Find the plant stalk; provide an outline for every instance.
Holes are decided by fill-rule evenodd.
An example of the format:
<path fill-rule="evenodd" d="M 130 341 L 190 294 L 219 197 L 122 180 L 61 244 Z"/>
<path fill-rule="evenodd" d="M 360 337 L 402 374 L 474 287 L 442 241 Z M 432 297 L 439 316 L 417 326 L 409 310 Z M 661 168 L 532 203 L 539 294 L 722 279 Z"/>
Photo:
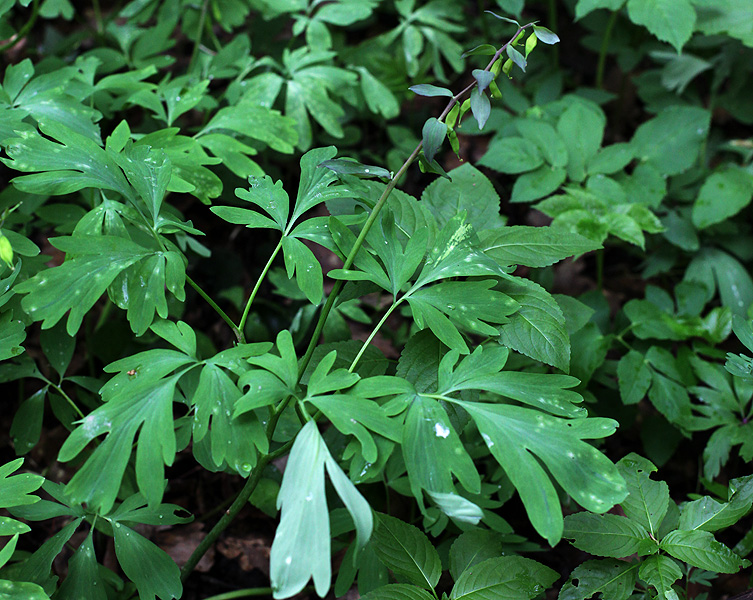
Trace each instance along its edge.
<path fill-rule="evenodd" d="M 275 258 L 281 249 L 284 237 L 281 239 L 261 272 L 245 306 L 243 314 L 237 329 L 240 343 L 245 343 L 245 333 L 244 335 L 245 326 L 251 306 L 260 287 Z"/>
<path fill-rule="evenodd" d="M 39 0 L 33 0 L 32 13 L 29 19 L 19 31 L 6 42 L 0 46 L 0 52 L 3 52 L 17 43 L 25 37 L 30 31 L 36 22 L 39 12 Z"/>
<path fill-rule="evenodd" d="M 603 89 L 603 80 L 607 53 L 613 29 L 617 19 L 618 12 L 614 11 L 610 16 L 603 35 L 598 59 L 595 85 L 599 89 Z"/>
<path fill-rule="evenodd" d="M 238 328 L 225 312 L 217 305 L 211 297 L 207 294 L 203 290 L 190 276 L 186 275 L 186 280 L 194 289 L 218 314 L 230 327 L 235 335 L 238 342 L 243 343 L 241 332 Z"/>

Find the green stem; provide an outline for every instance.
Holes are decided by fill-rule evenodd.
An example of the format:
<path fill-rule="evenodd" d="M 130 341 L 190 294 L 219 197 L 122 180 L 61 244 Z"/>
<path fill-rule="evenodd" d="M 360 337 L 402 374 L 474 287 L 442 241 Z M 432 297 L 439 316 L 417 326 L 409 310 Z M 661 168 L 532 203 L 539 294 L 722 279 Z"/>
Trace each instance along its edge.
<path fill-rule="evenodd" d="M 102 35 L 104 30 L 103 25 L 102 14 L 100 5 L 98 0 L 94 0 L 92 1 L 94 16 L 95 16 L 96 30 L 99 35 Z"/>
<path fill-rule="evenodd" d="M 603 248 L 596 251 L 597 286 L 600 292 L 603 290 L 603 281 L 604 259 L 604 252 Z"/>
<path fill-rule="evenodd" d="M 192 72 L 195 62 L 197 58 L 201 43 L 202 35 L 204 29 L 204 25 L 208 8 L 209 0 L 204 0 L 201 10 L 194 45 L 187 72 Z"/>
<path fill-rule="evenodd" d="M 402 301 L 402 299 L 392 304 L 392 305 L 378 323 L 364 343 L 347 371 L 352 372 L 363 354 L 381 327 Z"/>
<path fill-rule="evenodd" d="M 603 35 L 598 59 L 596 77 L 596 87 L 601 90 L 603 86 L 603 79 L 607 54 L 612 32 L 618 16 L 618 12 L 614 11 L 610 16 Z"/>
<path fill-rule="evenodd" d="M 237 328 L 240 334 L 240 339 L 242 343 L 245 342 L 244 330 L 251 306 L 260 287 L 262 282 L 264 279 L 274 260 L 281 249 L 284 237 L 280 241 L 267 262 L 258 278 L 246 304 L 241 320 Z"/>
<path fill-rule="evenodd" d="M 556 1 L 558 0 L 548 0 L 549 26 L 555 33 L 558 29 L 558 19 Z M 555 66 L 559 65 L 559 49 L 556 44 L 552 49 L 552 59 Z"/>
<path fill-rule="evenodd" d="M 61 386 L 54 383 L 48 380 L 44 380 L 59 393 L 74 410 L 79 416 L 79 417 L 83 419 L 85 415 L 83 413 L 77 406 L 73 400 L 65 393 Z"/>
<path fill-rule="evenodd" d="M 29 19 L 19 31 L 4 44 L 0 45 L 0 52 L 3 52 L 17 43 L 27 35 L 34 25 L 37 19 L 39 12 L 39 0 L 34 0 L 32 7 L 32 13 Z"/>
<path fill-rule="evenodd" d="M 186 280 L 195 290 L 218 314 L 232 329 L 239 343 L 243 343 L 241 333 L 232 320 L 228 316 L 216 303 L 213 299 L 206 294 L 196 282 L 194 282 L 190 276 L 186 275 Z"/>
<path fill-rule="evenodd" d="M 272 596 L 274 590 L 269 587 L 265 588 L 251 588 L 224 593 L 207 598 L 204 600 L 233 600 L 239 598 L 262 596 Z M 299 593 L 304 593 L 314 591 L 314 586 L 307 586 Z"/>

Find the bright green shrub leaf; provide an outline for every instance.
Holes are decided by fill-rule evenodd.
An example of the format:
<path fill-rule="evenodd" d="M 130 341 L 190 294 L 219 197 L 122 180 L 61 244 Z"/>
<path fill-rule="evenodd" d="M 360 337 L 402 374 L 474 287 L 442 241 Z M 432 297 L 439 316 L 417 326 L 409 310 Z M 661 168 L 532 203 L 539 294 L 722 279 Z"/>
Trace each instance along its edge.
<path fill-rule="evenodd" d="M 453 521 L 473 525 L 477 525 L 484 516 L 483 510 L 477 505 L 466 498 L 455 493 L 446 493 L 427 491 L 428 495 L 439 510 Z"/>
<path fill-rule="evenodd" d="M 622 400 L 625 405 L 636 404 L 645 396 L 652 382 L 652 373 L 643 355 L 633 350 L 631 350 L 621 358 L 618 364 L 617 371 L 619 389 Z"/>
<path fill-rule="evenodd" d="M 560 577 L 555 571 L 530 559 L 517 556 L 502 556 L 489 559 L 477 564 L 461 573 L 454 586 L 450 595 L 451 600 L 482 600 L 494 598 L 518 598 L 522 600 L 531 600 L 541 595 L 542 591 L 552 585 Z"/>
<path fill-rule="evenodd" d="M 552 45 L 558 43 L 560 39 L 557 34 L 556 34 L 547 28 L 542 26 L 533 25 L 534 33 L 536 37 L 540 41 L 545 44 Z"/>
<path fill-rule="evenodd" d="M 628 496 L 621 504 L 625 516 L 644 527 L 654 538 L 658 537 L 659 528 L 667 512 L 669 504 L 669 490 L 666 482 L 650 480 L 650 473 L 658 470 L 652 463 L 636 454 L 632 453 L 617 462 L 618 469 L 627 484 Z"/>
<path fill-rule="evenodd" d="M 549 266 L 566 258 L 598 249 L 600 245 L 589 239 L 574 233 L 554 230 L 550 227 L 511 226 L 499 229 L 487 235 L 482 236 L 482 247 L 485 254 L 493 258 L 501 265 L 522 265 L 532 267 L 542 267 Z"/>
<path fill-rule="evenodd" d="M 6 313 L 0 320 L 0 360 L 5 360 L 19 355 L 23 353 L 24 349 L 21 345 L 26 338 L 26 331 L 23 322 L 19 320 L 10 320 L 10 313 Z"/>
<path fill-rule="evenodd" d="M 539 149 L 533 141 L 520 137 L 494 137 L 490 143 L 487 151 L 478 162 L 479 165 L 487 167 L 502 173 L 511 174 L 523 173 L 534 170 L 542 165 L 544 161 Z"/>
<path fill-rule="evenodd" d="M 466 490 L 472 493 L 480 493 L 480 478 L 471 458 L 466 451 L 457 433 L 450 422 L 448 414 L 436 400 L 417 395 L 412 399 L 403 428 L 402 451 L 414 495 L 420 500 L 423 489 L 429 492 L 454 493 L 453 472 Z"/>
<path fill-rule="evenodd" d="M 361 76 L 361 88 L 363 96 L 369 109 L 373 114 L 380 114 L 386 119 L 390 119 L 399 115 L 400 107 L 396 97 L 388 87 L 373 75 L 364 67 L 357 66 L 355 69 Z M 322 10 L 330 7 L 334 8 L 334 5 L 327 5 Z M 388 176 L 386 175 L 377 175 L 380 176 Z"/>
<path fill-rule="evenodd" d="M 696 107 L 670 106 L 662 111 L 654 118 L 638 127 L 633 137 L 632 143 L 635 150 L 636 158 L 654 167 L 663 175 L 676 175 L 690 168 L 696 160 L 701 146 L 708 133 L 710 122 L 710 115 L 708 111 Z"/>
<path fill-rule="evenodd" d="M 535 143 L 545 159 L 552 167 L 559 168 L 567 167 L 568 162 L 568 153 L 567 148 L 563 140 L 554 127 L 548 123 L 540 120 L 528 119 L 517 120 L 515 125 L 519 133 L 526 139 Z"/>
<path fill-rule="evenodd" d="M 710 497 L 706 496 L 684 504 L 681 510 L 678 528 L 682 530 L 694 530 L 698 529 L 712 532 L 729 527 L 741 519 L 750 509 L 753 504 L 753 475 L 730 481 L 730 496 L 728 502 L 720 502 Z"/>
<path fill-rule="evenodd" d="M 565 372 L 569 371 L 570 343 L 565 327 L 565 320 L 561 310 L 550 294 L 543 288 L 530 280 L 519 278 L 502 281 L 500 289 L 520 305 L 520 309 L 510 316 L 510 322 L 500 326 L 500 343 L 537 360 L 556 367 Z"/>
<path fill-rule="evenodd" d="M 595 595 L 601 593 L 602 597 L 612 600 L 627 600 L 633 592 L 637 578 L 638 566 L 642 563 L 611 559 L 585 561 L 574 570 L 560 591 L 558 600 L 589 600 Z"/>
<path fill-rule="evenodd" d="M 565 182 L 567 175 L 565 169 L 548 167 L 548 165 L 543 165 L 537 169 L 521 175 L 517 178 L 513 187 L 512 194 L 510 202 L 517 203 L 534 201 L 545 197 L 556 191 Z"/>
<path fill-rule="evenodd" d="M 144 600 L 152 600 L 156 597 L 162 600 L 168 600 L 181 597 L 183 590 L 180 578 L 180 570 L 173 560 L 163 551 L 132 529 L 118 522 L 114 522 L 113 527 L 115 552 L 119 563 L 125 574 L 136 585 L 140 597 Z"/>
<path fill-rule="evenodd" d="M 460 534 L 453 543 L 450 549 L 450 574 L 456 582 L 462 573 L 475 565 L 488 559 L 502 556 L 502 544 L 500 538 L 493 532 L 480 529 L 471 529 Z"/>
<path fill-rule="evenodd" d="M 438 554 L 426 536 L 419 529 L 396 518 L 379 513 L 373 535 L 372 546 L 380 561 L 395 574 L 407 579 L 412 583 L 427 590 L 433 590 L 439 580 L 442 569 L 441 562 Z"/>
<path fill-rule="evenodd" d="M 620 9 L 626 0 L 578 0 L 578 1 L 575 7 L 575 16 L 577 21 L 594 10 L 602 8 L 612 11 L 616 11 Z"/>
<path fill-rule="evenodd" d="M 721 573 L 736 573 L 740 568 L 747 567 L 750 563 L 714 539 L 713 534 L 707 531 L 696 530 L 692 531 L 685 531 L 677 530 L 671 532 L 662 539 L 660 543 L 661 549 L 678 559 L 698 568 Z"/>
<path fill-rule="evenodd" d="M 467 212 L 467 222 L 471 224 L 477 232 L 497 227 L 502 224 L 502 219 L 499 214 L 500 206 L 499 196 L 488 178 L 468 162 L 459 167 L 450 171 L 451 181 L 441 178 L 434 181 L 427 186 L 421 196 L 421 204 L 429 208 L 432 214 L 436 217 L 438 223 L 441 228 L 462 210 Z"/>
<path fill-rule="evenodd" d="M 512 45 L 508 45 L 506 49 L 507 55 L 524 73 L 526 69 L 527 62 L 524 56 L 516 49 Z"/>
<path fill-rule="evenodd" d="M 730 164 L 727 168 L 717 171 L 705 180 L 693 206 L 692 217 L 693 224 L 700 229 L 722 222 L 736 214 L 751 202 L 753 198 L 753 175 L 739 167 Z"/>
<path fill-rule="evenodd" d="M 559 118 L 557 125 L 557 130 L 565 144 L 568 155 L 567 171 L 570 179 L 574 181 L 581 181 L 585 178 L 587 165 L 600 149 L 606 121 L 603 111 L 595 104 L 571 97 L 569 105 Z"/>
<path fill-rule="evenodd" d="M 648 397 L 657 410 L 671 423 L 681 426 L 691 417 L 691 405 L 687 390 L 684 386 L 669 378 L 657 372 L 653 372 L 653 380 L 652 385 L 648 393 Z"/>
<path fill-rule="evenodd" d="M 580 512 L 566 516 L 565 521 L 564 537 L 570 540 L 576 548 L 597 556 L 620 558 L 627 557 L 635 553 L 642 555 L 655 553 L 659 550 L 656 542 L 650 539 L 649 534 L 643 526 L 631 519 L 611 514 L 605 514 L 599 515 L 586 512 Z"/>
<path fill-rule="evenodd" d="M 672 558 L 660 555 L 656 555 L 647 558 L 641 565 L 639 571 L 639 577 L 648 584 L 656 588 L 660 598 L 667 600 L 680 600 L 676 591 L 672 589 L 672 584 L 683 576 L 683 572 L 679 565 Z"/>
<path fill-rule="evenodd" d="M 696 15 L 693 6 L 689 0 L 627 0 L 628 15 L 631 21 L 636 24 L 645 26 L 652 34 L 662 41 L 670 43 L 679 53 L 684 45 L 691 37 L 696 19 Z"/>
<path fill-rule="evenodd" d="M 632 144 L 626 143 L 617 143 L 601 148 L 589 161 L 587 167 L 587 171 L 589 175 L 598 174 L 612 174 L 620 171 L 629 164 L 634 157 L 635 152 Z"/>
<path fill-rule="evenodd" d="M 93 528 L 68 562 L 68 574 L 56 594 L 56 598 L 63 600 L 107 600 L 107 593 L 99 574 L 97 561 L 92 540 Z"/>
<path fill-rule="evenodd" d="M 224 131 L 242 135 L 263 142 L 273 149 L 285 153 L 292 153 L 298 140 L 298 136 L 293 119 L 265 106 L 254 105 L 249 102 L 241 100 L 237 106 L 231 106 L 220 109 L 202 129 L 196 136 L 200 141 L 202 136 L 213 132 Z"/>
<path fill-rule="evenodd" d="M 554 478 L 578 503 L 590 510 L 604 512 L 625 498 L 626 488 L 616 468 L 604 455 L 582 440 L 605 437 L 613 431 L 616 423 L 608 419 L 588 419 L 568 420 L 543 414 L 539 411 L 510 405 L 495 405 L 455 401 L 470 413 L 492 454 L 503 468 L 519 493 L 533 526 L 551 544 L 557 543 L 562 536 L 563 520 L 559 500 L 550 478 L 537 459 L 544 463 Z"/>
<path fill-rule="evenodd" d="M 360 597 L 363 600 L 432 600 L 433 596 L 425 590 L 415 586 L 406 584 L 388 584 L 380 587 Z"/>

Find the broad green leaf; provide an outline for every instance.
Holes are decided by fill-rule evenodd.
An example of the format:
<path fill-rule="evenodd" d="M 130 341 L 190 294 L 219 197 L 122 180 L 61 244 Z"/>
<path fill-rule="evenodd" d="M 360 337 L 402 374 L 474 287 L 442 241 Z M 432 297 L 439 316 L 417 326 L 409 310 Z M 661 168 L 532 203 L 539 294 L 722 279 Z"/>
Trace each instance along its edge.
<path fill-rule="evenodd" d="M 750 509 L 753 504 L 753 477 L 750 476 L 733 480 L 730 484 L 730 496 L 728 502 L 720 502 L 708 496 L 703 497 L 683 505 L 681 512 L 678 529 L 685 530 L 694 530 L 698 529 L 712 532 L 729 527 L 741 519 Z"/>
<path fill-rule="evenodd" d="M 396 518 L 378 513 L 377 524 L 373 534 L 372 546 L 380 561 L 389 569 L 399 576 L 407 579 L 412 583 L 430 591 L 437 585 L 442 571 L 441 561 L 438 554 L 426 536 L 419 529 Z"/>
<path fill-rule="evenodd" d="M 585 511 L 566 516 L 565 521 L 564 537 L 570 540 L 576 548 L 597 556 L 623 558 L 635 553 L 641 555 L 657 553 L 658 549 L 657 543 L 649 537 L 649 533 L 642 525 L 631 519 L 611 514 L 596 515 Z"/>
<path fill-rule="evenodd" d="M 321 302 L 323 293 L 323 276 L 321 266 L 312 251 L 300 240 L 290 236 L 285 236 L 282 242 L 282 247 L 288 278 L 292 278 L 295 273 L 297 284 L 312 304 L 316 306 Z"/>
<path fill-rule="evenodd" d="M 500 326 L 500 343 L 530 357 L 568 372 L 570 357 L 570 342 L 565 326 L 565 320 L 561 310 L 554 299 L 544 288 L 529 280 L 521 278 L 514 278 L 501 282 L 500 289 L 520 305 L 520 309 L 510 316 L 510 322 Z"/>
<path fill-rule="evenodd" d="M 727 168 L 717 171 L 705 180 L 693 205 L 692 216 L 693 224 L 700 229 L 719 223 L 733 216 L 749 204 L 753 196 L 753 176 L 745 170 L 734 165 L 729 165 Z"/>
<path fill-rule="evenodd" d="M 654 538 L 658 537 L 659 528 L 669 506 L 669 490 L 666 482 L 650 480 L 650 473 L 658 470 L 651 462 L 635 454 L 631 453 L 616 464 L 627 485 L 628 495 L 621 505 L 626 516 L 644 527 Z"/>
<path fill-rule="evenodd" d="M 423 589 L 409 584 L 389 584 L 380 587 L 362 596 L 360 600 L 431 600 L 434 598 L 430 593 Z"/>
<path fill-rule="evenodd" d="M 514 203 L 531 202 L 546 197 L 559 189 L 566 179 L 567 175 L 565 169 L 557 168 L 553 168 L 548 165 L 543 165 L 537 169 L 521 175 L 517 178 L 513 187 L 512 194 L 510 201 Z"/>
<path fill-rule="evenodd" d="M 492 72 L 480 69 L 475 69 L 471 72 L 474 78 L 477 82 L 477 88 L 481 94 L 488 88 L 490 83 L 494 80 L 495 76 Z"/>
<path fill-rule="evenodd" d="M 689 0 L 627 0 L 628 16 L 633 23 L 644 26 L 660 40 L 670 43 L 679 53 L 684 45 L 691 37 L 696 19 L 696 14 L 692 4 Z"/>
<path fill-rule="evenodd" d="M 479 529 L 472 529 L 464 532 L 456 538 L 450 549 L 450 574 L 456 582 L 462 573 L 475 565 L 488 559 L 498 557 L 503 554 L 501 541 L 498 535 L 490 531 Z"/>
<path fill-rule="evenodd" d="M 634 135 L 632 142 L 637 158 L 654 167 L 664 175 L 676 175 L 692 167 L 696 160 L 702 144 L 707 137 L 710 121 L 710 113 L 702 108 L 683 106 L 670 106 L 662 111 L 654 118 L 638 127 Z"/>
<path fill-rule="evenodd" d="M 486 176 L 468 162 L 461 166 L 449 172 L 452 182 L 442 178 L 435 180 L 426 187 L 421 197 L 421 204 L 427 207 L 436 218 L 438 225 L 442 227 L 461 211 L 467 211 L 467 220 L 477 232 L 498 227 L 504 224 L 500 215 L 500 202 L 499 197 L 492 184 Z"/>
<path fill-rule="evenodd" d="M 654 406 L 670 423 L 674 423 L 682 426 L 691 416 L 691 405 L 689 396 L 686 388 L 672 379 L 654 371 L 652 375 L 653 381 L 648 393 L 648 397 Z"/>
<path fill-rule="evenodd" d="M 477 46 L 470 50 L 466 51 L 462 54 L 462 58 L 465 58 L 469 56 L 479 55 L 488 56 L 492 56 L 496 53 L 497 49 L 493 45 L 489 44 L 482 44 Z M 452 96 L 452 93 L 449 94 Z"/>
<path fill-rule="evenodd" d="M 534 33 L 536 37 L 540 41 L 545 44 L 552 45 L 558 43 L 560 39 L 557 34 L 556 34 L 547 28 L 542 26 L 533 25 Z"/>
<path fill-rule="evenodd" d="M 599 107 L 592 103 L 573 98 L 566 109 L 559 118 L 557 125 L 557 130 L 565 144 L 567 148 L 568 157 L 567 170 L 569 178 L 574 181 L 581 181 L 585 178 L 587 165 L 596 154 L 601 146 L 606 120 L 604 114 Z"/>
<path fill-rule="evenodd" d="M 511 137 L 494 137 L 490 143 L 487 151 L 478 162 L 478 164 L 502 173 L 513 174 L 524 173 L 538 168 L 545 162 L 538 147 L 533 141 L 520 137 Z"/>
<path fill-rule="evenodd" d="M 589 175 L 600 174 L 612 174 L 620 171 L 629 164 L 634 157 L 635 152 L 632 144 L 626 143 L 616 143 L 602 148 L 592 157 L 587 166 L 587 171 Z M 619 0 L 621 3 L 625 0 Z"/>
<path fill-rule="evenodd" d="M 508 45 L 506 49 L 507 55 L 524 73 L 526 69 L 527 62 L 524 56 L 512 45 Z"/>
<path fill-rule="evenodd" d="M 501 265 L 505 266 L 514 264 L 532 267 L 545 267 L 575 255 L 579 255 L 600 248 L 600 244 L 575 233 L 554 230 L 550 227 L 513 226 L 501 228 L 482 236 L 482 248 L 485 254 L 493 258 Z"/>
<path fill-rule="evenodd" d="M 699 530 L 689 531 L 675 530 L 671 532 L 662 539 L 660 543 L 661 549 L 678 559 L 699 568 L 722 573 L 736 573 L 740 568 L 747 567 L 750 563 L 716 540 L 711 532 Z"/>
<path fill-rule="evenodd" d="M 361 89 L 367 105 L 373 114 L 380 114 L 386 119 L 390 119 L 399 115 L 400 107 L 397 99 L 388 86 L 383 83 L 373 75 L 365 67 L 355 67 L 361 76 Z M 377 175 L 384 178 L 390 175 Z"/>
<path fill-rule="evenodd" d="M 23 322 L 19 320 L 13 320 L 2 318 L 0 321 L 0 360 L 5 360 L 19 355 L 23 353 L 24 349 L 21 345 L 26 338 L 26 331 Z"/>
<path fill-rule="evenodd" d="M 144 600 L 152 600 L 156 597 L 162 600 L 168 600 L 181 597 L 183 589 L 181 584 L 179 568 L 172 559 L 162 550 L 132 529 L 118 522 L 114 522 L 113 527 L 115 552 L 119 563 L 125 574 L 136 585 L 140 597 Z"/>
<path fill-rule="evenodd" d="M 611 559 L 585 561 L 572 572 L 568 580 L 560 590 L 558 600 L 589 600 L 597 594 L 601 593 L 601 597 L 610 600 L 627 600 L 633 592 L 637 578 L 639 563 Z"/>
<path fill-rule="evenodd" d="M 621 358 L 618 364 L 617 371 L 619 389 L 622 400 L 625 405 L 636 404 L 645 396 L 652 382 L 652 375 L 651 370 L 642 354 L 633 350 L 631 350 Z"/>
<path fill-rule="evenodd" d="M 95 553 L 92 539 L 93 529 L 91 529 L 88 535 L 80 545 L 68 563 L 68 574 L 56 594 L 56 598 L 63 600 L 107 600 L 106 590 L 98 571 L 99 567 Z"/>
<path fill-rule="evenodd" d="M 396 375 L 406 380 L 420 393 L 429 391 L 433 392 L 437 390 L 437 374 L 441 359 L 447 352 L 447 348 L 429 329 L 418 332 L 410 337 L 404 347 L 397 365 Z"/>
<path fill-rule="evenodd" d="M 568 153 L 566 145 L 564 141 L 554 127 L 545 121 L 532 119 L 521 119 L 514 122 L 519 133 L 526 139 L 535 143 L 546 161 L 553 167 L 558 168 L 566 167 L 568 163 Z"/>
<path fill-rule="evenodd" d="M 450 600 L 490 600 L 494 598 L 511 598 L 523 600 L 531 600 L 537 597 L 560 577 L 555 571 L 530 559 L 517 556 L 502 556 L 483 561 L 464 571 L 457 580 L 450 595 Z"/>
<path fill-rule="evenodd" d="M 626 0 L 578 0 L 578 1 L 575 7 L 575 16 L 577 21 L 589 13 L 594 10 L 603 8 L 612 11 L 616 11 L 620 9 Z"/>
<path fill-rule="evenodd" d="M 530 519 L 536 530 L 552 544 L 558 543 L 562 535 L 563 521 L 559 500 L 549 476 L 538 460 L 542 462 L 557 481 L 577 502 L 589 510 L 604 512 L 626 497 L 625 485 L 616 468 L 604 455 L 583 440 L 605 437 L 614 431 L 615 423 L 608 419 L 586 419 L 568 420 L 550 416 L 528 408 L 509 405 L 493 405 L 459 401 L 454 401 L 470 413 L 491 453 L 503 468 L 520 495 Z"/>
<path fill-rule="evenodd" d="M 447 133 L 447 125 L 433 117 L 432 117 L 425 122 L 422 131 L 422 140 L 423 150 L 427 160 L 431 163 L 441 146 Z"/>
<path fill-rule="evenodd" d="M 641 565 L 639 571 L 639 577 L 648 584 L 656 588 L 660 598 L 667 600 L 680 600 L 677 592 L 672 588 L 672 584 L 683 576 L 683 572 L 679 565 L 672 558 L 660 555 L 656 555 L 647 558 Z"/>
<path fill-rule="evenodd" d="M 268 107 L 246 101 L 242 99 L 238 105 L 225 107 L 216 112 L 210 120 L 197 135 L 199 139 L 210 132 L 221 131 L 226 131 L 245 136 L 263 142 L 273 149 L 285 153 L 292 153 L 298 140 L 295 124 L 290 115 L 282 116 L 279 112 Z"/>

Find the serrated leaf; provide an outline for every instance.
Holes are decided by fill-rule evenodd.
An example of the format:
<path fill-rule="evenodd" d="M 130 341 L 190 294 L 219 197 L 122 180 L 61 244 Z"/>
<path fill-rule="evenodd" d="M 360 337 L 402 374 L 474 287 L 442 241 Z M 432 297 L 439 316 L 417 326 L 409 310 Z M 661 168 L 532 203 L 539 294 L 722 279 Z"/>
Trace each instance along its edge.
<path fill-rule="evenodd" d="M 669 505 L 669 490 L 666 482 L 650 480 L 650 473 L 655 472 L 656 468 L 652 463 L 636 454 L 631 453 L 616 464 L 627 485 L 628 495 L 621 505 L 627 517 L 642 525 L 654 538 L 658 538 L 658 531 Z"/>
<path fill-rule="evenodd" d="M 633 592 L 637 578 L 638 567 L 641 563 L 610 559 L 586 561 L 576 568 L 560 591 L 558 600 L 588 600 L 600 593 L 602 598 L 609 598 L 609 600 L 627 600 Z"/>
<path fill-rule="evenodd" d="M 482 237 L 482 246 L 484 253 L 493 258 L 501 265 L 522 265 L 532 267 L 546 267 L 569 257 L 598 249 L 601 245 L 578 234 L 560 230 L 554 230 L 550 227 L 511 226 L 502 228 Z"/>
<path fill-rule="evenodd" d="M 639 572 L 640 578 L 650 585 L 656 588 L 660 598 L 667 600 L 680 600 L 677 592 L 672 588 L 672 584 L 683 576 L 683 571 L 672 558 L 666 556 L 659 555 L 649 557 L 642 563 Z"/>
<path fill-rule="evenodd" d="M 502 555 L 502 544 L 500 539 L 494 532 L 478 529 L 472 529 L 462 533 L 453 543 L 450 549 L 450 574 L 456 582 L 460 575 L 469 568 L 488 559 L 497 557 Z"/>
<path fill-rule="evenodd" d="M 492 600 L 498 598 L 514 598 L 524 600 L 531 600 L 537 597 L 560 577 L 555 571 L 530 559 L 517 556 L 503 556 L 486 560 L 464 571 L 457 580 L 450 595 L 450 600 Z"/>
<path fill-rule="evenodd" d="M 406 584 L 389 584 L 381 586 L 365 595 L 361 596 L 361 600 L 433 600 L 433 596 L 425 590 L 415 586 Z"/>
<path fill-rule="evenodd" d="M 570 540 L 575 547 L 597 556 L 620 558 L 627 557 L 635 553 L 642 555 L 654 553 L 658 551 L 657 543 L 650 539 L 648 531 L 640 524 L 630 519 L 616 515 L 608 514 L 599 515 L 586 512 L 580 512 L 566 517 L 565 522 L 564 537 Z"/>
<path fill-rule="evenodd" d="M 652 375 L 651 370 L 642 354 L 633 350 L 631 350 L 619 360 L 617 370 L 618 382 L 620 393 L 622 400 L 625 405 L 636 404 L 645 396 L 652 382 Z"/>
<path fill-rule="evenodd" d="M 660 541 L 660 548 L 678 559 L 699 568 L 722 573 L 735 573 L 741 568 L 750 565 L 749 561 L 745 560 L 715 539 L 712 533 L 700 530 L 688 531 L 675 530 L 671 532 Z"/>
<path fill-rule="evenodd" d="M 696 15 L 693 5 L 687 0 L 627 0 L 628 15 L 631 21 L 636 24 L 645 26 L 649 31 L 659 39 L 670 43 L 679 53 L 686 42 L 690 39 L 696 20 Z"/>
<path fill-rule="evenodd" d="M 557 303 L 546 290 L 530 280 L 516 278 L 502 282 L 500 289 L 520 305 L 520 309 L 510 316 L 510 322 L 500 326 L 500 343 L 535 359 L 558 368 L 565 372 L 569 371 L 570 351 L 570 340 L 564 325 L 564 317 Z"/>
<path fill-rule="evenodd" d="M 406 578 L 414 584 L 431 591 L 436 586 L 442 571 L 441 562 L 438 554 L 426 536 L 417 528 L 398 519 L 384 514 L 378 514 L 377 522 L 373 535 L 372 547 L 382 563 L 397 575 Z"/>

